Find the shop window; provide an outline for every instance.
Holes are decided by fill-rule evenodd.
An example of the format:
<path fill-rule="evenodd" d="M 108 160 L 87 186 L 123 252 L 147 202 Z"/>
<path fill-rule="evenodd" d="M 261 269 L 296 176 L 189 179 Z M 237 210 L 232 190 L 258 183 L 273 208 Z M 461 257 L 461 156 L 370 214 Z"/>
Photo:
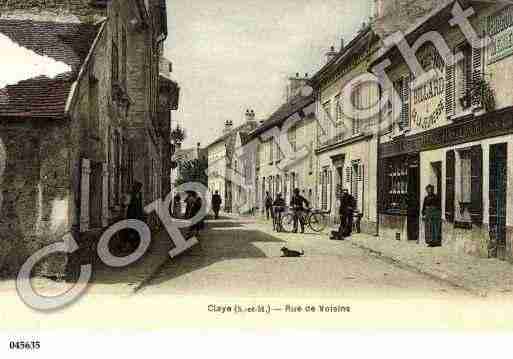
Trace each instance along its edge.
<path fill-rule="evenodd" d="M 457 210 L 456 213 L 457 222 L 462 223 L 470 223 L 481 224 L 483 217 L 482 188 L 482 149 L 480 145 L 475 146 L 458 151 L 459 155 L 455 164 L 459 170 L 459 179 L 456 178 Z"/>
<path fill-rule="evenodd" d="M 405 157 L 401 156 L 393 159 L 386 159 L 382 167 L 384 172 L 383 181 L 383 188 L 381 200 L 381 209 L 388 212 L 399 212 L 405 210 L 407 207 L 408 191 L 408 163 Z"/>

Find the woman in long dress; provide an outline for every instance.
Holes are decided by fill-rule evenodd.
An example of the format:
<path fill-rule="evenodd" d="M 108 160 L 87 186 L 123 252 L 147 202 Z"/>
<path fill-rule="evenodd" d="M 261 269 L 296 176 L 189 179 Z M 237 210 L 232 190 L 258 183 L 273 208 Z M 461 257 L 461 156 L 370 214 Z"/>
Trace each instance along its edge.
<path fill-rule="evenodd" d="M 430 184 L 426 188 L 427 195 L 424 199 L 422 211 L 422 215 L 425 222 L 425 238 L 426 244 L 430 247 L 436 247 L 441 246 L 441 202 L 439 197 L 434 192 L 434 186 Z"/>

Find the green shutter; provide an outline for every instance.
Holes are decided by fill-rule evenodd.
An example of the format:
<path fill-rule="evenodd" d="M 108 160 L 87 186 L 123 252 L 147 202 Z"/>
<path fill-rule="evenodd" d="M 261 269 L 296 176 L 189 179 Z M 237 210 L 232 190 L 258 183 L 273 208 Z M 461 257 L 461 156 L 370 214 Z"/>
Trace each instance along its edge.
<path fill-rule="evenodd" d="M 472 147 L 471 152 L 472 159 L 471 162 L 471 200 L 470 213 L 473 223 L 480 224 L 483 222 L 483 218 L 482 183 L 482 179 L 483 175 L 482 170 L 482 162 L 483 154 L 482 147 L 479 145 Z"/>
<path fill-rule="evenodd" d="M 454 204 L 455 200 L 455 152 L 452 150 L 446 153 L 446 184 L 445 207 L 445 217 L 448 222 L 454 222 L 455 208 Z"/>

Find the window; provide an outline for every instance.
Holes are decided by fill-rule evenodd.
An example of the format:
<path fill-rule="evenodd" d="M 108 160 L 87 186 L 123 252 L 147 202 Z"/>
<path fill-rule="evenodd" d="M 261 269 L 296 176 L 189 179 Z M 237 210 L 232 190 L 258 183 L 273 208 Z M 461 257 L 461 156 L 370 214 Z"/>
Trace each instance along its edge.
<path fill-rule="evenodd" d="M 259 169 L 261 164 L 261 155 L 262 147 L 260 143 L 257 145 L 256 160 L 256 168 Z"/>
<path fill-rule="evenodd" d="M 273 139 L 272 139 L 267 142 L 269 158 L 269 163 L 272 164 L 274 160 L 274 154 Z"/>
<path fill-rule="evenodd" d="M 288 132 L 288 140 L 292 150 L 295 153 L 297 150 L 297 144 L 296 140 L 297 136 L 297 129 L 294 125 Z"/>
<path fill-rule="evenodd" d="M 456 52 L 461 52 L 463 55 L 463 59 L 457 64 L 456 69 L 456 87 L 457 99 L 456 106 L 457 112 L 463 111 L 471 106 L 471 98 L 472 76 L 472 49 L 469 44 L 465 43 L 457 47 Z"/>
<path fill-rule="evenodd" d="M 323 115 L 323 120 L 322 122 L 324 131 L 323 135 L 325 136 L 325 140 L 327 141 L 331 139 L 332 135 L 331 126 L 332 128 L 331 107 L 331 101 L 327 101 L 322 105 Z"/>
<path fill-rule="evenodd" d="M 358 111 L 362 109 L 363 108 L 362 103 L 362 86 L 361 84 L 354 86 L 351 92 L 351 103 L 355 110 L 355 112 L 352 115 L 352 135 L 356 135 L 360 133 L 360 120 L 359 115 L 356 111 Z"/>
<path fill-rule="evenodd" d="M 343 114 L 343 105 L 341 100 L 341 96 L 340 94 L 335 97 L 335 125 L 336 131 L 335 129 L 335 134 L 339 140 L 343 134 L 344 127 Z"/>
<path fill-rule="evenodd" d="M 283 158 L 280 147 L 279 142 L 279 138 L 276 138 L 274 142 L 274 147 L 275 147 L 274 151 L 276 160 L 276 162 L 278 162 Z"/>

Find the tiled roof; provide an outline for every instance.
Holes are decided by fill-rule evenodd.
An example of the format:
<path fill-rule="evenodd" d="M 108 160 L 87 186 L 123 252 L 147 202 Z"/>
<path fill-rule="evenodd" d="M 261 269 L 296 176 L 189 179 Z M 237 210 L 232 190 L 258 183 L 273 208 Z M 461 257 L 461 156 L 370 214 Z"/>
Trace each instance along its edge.
<path fill-rule="evenodd" d="M 94 40 L 99 30 L 99 25 L 72 23 L 40 22 L 25 20 L 16 20 L 0 19 L 0 32 L 22 47 L 33 51 L 39 55 L 46 56 L 69 65 L 72 71 L 52 79 L 45 77 L 40 77 L 24 80 L 14 85 L 10 85 L 0 90 L 0 116 L 39 117 L 58 118 L 63 116 L 68 95 L 72 84 L 75 80 L 80 68 L 88 54 Z"/>
<path fill-rule="evenodd" d="M 208 148 L 217 144 L 221 142 L 225 141 L 229 139 L 241 131 L 247 132 L 250 131 L 254 130 L 256 127 L 256 123 L 254 124 L 250 122 L 247 122 L 233 129 L 229 132 L 219 137 L 205 148 L 209 149 Z"/>
<path fill-rule="evenodd" d="M 282 105 L 260 126 L 249 134 L 246 140 L 256 137 L 268 130 L 276 126 L 281 126 L 290 116 L 315 102 L 315 97 L 313 94 L 309 96 L 303 96 L 299 95 L 295 97 L 288 102 Z"/>

